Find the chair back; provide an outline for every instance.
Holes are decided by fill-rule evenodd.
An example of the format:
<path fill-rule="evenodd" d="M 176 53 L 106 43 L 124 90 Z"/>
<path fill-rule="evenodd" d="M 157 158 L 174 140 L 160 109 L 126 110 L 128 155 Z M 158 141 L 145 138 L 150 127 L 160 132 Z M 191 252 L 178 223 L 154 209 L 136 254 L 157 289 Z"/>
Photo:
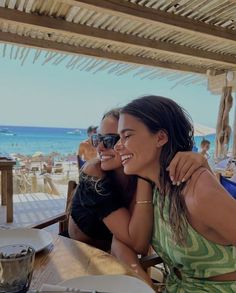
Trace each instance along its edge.
<path fill-rule="evenodd" d="M 67 235 L 68 226 L 70 210 L 72 201 L 72 199 L 77 183 L 74 181 L 69 181 L 68 183 L 67 196 L 66 207 L 65 211 L 61 213 L 44 220 L 41 221 L 35 224 L 29 226 L 29 228 L 33 228 L 42 229 L 52 225 L 56 223 L 59 223 L 59 234 L 68 236 Z"/>
<path fill-rule="evenodd" d="M 232 197 L 236 199 L 236 183 L 224 177 L 225 176 L 220 176 L 220 182 L 225 189 L 229 192 Z"/>
<path fill-rule="evenodd" d="M 59 222 L 59 233 L 62 233 L 68 230 L 68 224 L 69 218 L 71 207 L 73 195 L 75 190 L 77 186 L 77 183 L 75 181 L 71 180 L 68 182 L 67 197 L 65 213 L 65 218 L 64 220 Z"/>

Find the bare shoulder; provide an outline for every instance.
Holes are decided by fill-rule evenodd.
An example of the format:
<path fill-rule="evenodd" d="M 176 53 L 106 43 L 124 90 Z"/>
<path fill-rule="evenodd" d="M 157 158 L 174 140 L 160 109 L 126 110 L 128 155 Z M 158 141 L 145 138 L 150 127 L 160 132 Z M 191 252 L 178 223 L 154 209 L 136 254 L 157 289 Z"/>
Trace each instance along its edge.
<path fill-rule="evenodd" d="M 96 158 L 90 160 L 85 163 L 82 170 L 83 172 L 84 173 L 90 176 L 101 178 L 104 176 L 104 172 L 101 168 L 100 160 Z"/>
<path fill-rule="evenodd" d="M 184 196 L 186 205 L 190 212 L 194 214 L 200 212 L 198 211 L 207 209 L 209 211 L 210 207 L 211 207 L 217 203 L 219 204 L 224 201 L 226 201 L 229 196 L 216 177 L 210 171 L 205 168 L 200 168 L 195 171 L 191 178 L 190 178 L 184 191 Z"/>
<path fill-rule="evenodd" d="M 89 144 L 88 140 L 84 140 L 86 141 L 82 141 L 80 144 L 80 147 L 83 147 L 88 145 Z"/>
<path fill-rule="evenodd" d="M 218 179 L 207 169 L 203 167 L 201 167 L 194 172 L 191 177 L 188 181 L 185 188 L 184 193 L 187 196 L 193 196 L 196 192 L 197 191 L 203 190 L 204 191 L 211 187 L 211 186 L 218 185 L 219 185 Z"/>

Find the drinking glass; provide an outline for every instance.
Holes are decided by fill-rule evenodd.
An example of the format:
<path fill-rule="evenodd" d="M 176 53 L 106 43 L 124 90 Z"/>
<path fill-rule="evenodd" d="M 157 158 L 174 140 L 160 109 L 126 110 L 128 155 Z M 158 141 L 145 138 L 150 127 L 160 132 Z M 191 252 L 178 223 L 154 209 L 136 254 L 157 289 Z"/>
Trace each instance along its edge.
<path fill-rule="evenodd" d="M 33 272 L 34 261 L 35 255 L 35 250 L 31 247 L 27 245 L 21 244 L 14 245 L 9 245 L 0 247 L 0 293 L 25 293 L 28 291 L 30 284 Z"/>

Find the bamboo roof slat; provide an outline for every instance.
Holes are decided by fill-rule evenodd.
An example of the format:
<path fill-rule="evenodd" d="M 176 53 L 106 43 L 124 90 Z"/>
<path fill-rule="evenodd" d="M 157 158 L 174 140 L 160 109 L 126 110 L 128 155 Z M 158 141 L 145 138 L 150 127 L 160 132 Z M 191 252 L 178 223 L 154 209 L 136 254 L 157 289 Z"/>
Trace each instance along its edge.
<path fill-rule="evenodd" d="M 33 61 L 33 65 L 35 63 L 41 54 L 42 51 L 40 50 L 36 50 Z"/>
<path fill-rule="evenodd" d="M 124 62 L 135 63 L 138 68 L 142 65 L 150 66 L 149 70 L 144 70 L 140 76 L 147 76 L 151 79 L 158 76 L 152 66 L 164 66 L 168 76 L 172 74 L 169 69 L 188 71 L 198 73 L 205 73 L 207 69 L 214 69 L 216 74 L 236 69 L 236 1 L 224 0 L 140 0 L 101 0 L 97 1 L 93 0 L 0 0 L 0 37 L 0 41 L 16 45 L 16 49 L 10 47 L 10 58 L 18 59 L 22 51 L 20 45 L 37 48 L 39 50 L 45 50 L 54 51 L 58 53 L 49 55 L 51 59 L 44 64 L 50 62 L 55 65 L 61 63 L 68 55 L 69 69 L 76 69 L 81 63 L 81 56 L 95 56 L 94 61 L 84 69 L 95 72 L 97 68 L 101 68 L 111 62 L 110 72 L 117 74 L 125 72 L 127 69 Z M 107 58 L 106 62 L 98 63 L 96 58 Z M 21 61 L 28 56 L 25 51 Z M 74 57 L 75 53 L 78 58 Z"/>
<path fill-rule="evenodd" d="M 14 60 L 15 59 L 16 60 L 18 56 L 20 49 L 19 45 L 18 47 L 17 45 L 15 52 Z"/>
<path fill-rule="evenodd" d="M 5 4 L 6 0 L 0 0 L 0 7 L 5 7 Z"/>

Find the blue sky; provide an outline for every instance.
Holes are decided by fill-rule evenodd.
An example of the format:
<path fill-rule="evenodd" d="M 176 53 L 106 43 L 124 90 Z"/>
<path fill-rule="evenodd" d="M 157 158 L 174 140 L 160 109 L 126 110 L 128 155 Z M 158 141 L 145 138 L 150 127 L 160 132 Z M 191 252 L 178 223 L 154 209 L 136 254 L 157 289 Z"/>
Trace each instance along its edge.
<path fill-rule="evenodd" d="M 0 77 L 1 88 L 0 105 L 1 109 L 0 120 L 0 125 L 46 126 L 58 127 L 86 128 L 91 124 L 98 124 L 103 113 L 113 107 L 123 105 L 133 98 L 147 94 L 151 94 L 162 95 L 173 99 L 184 107 L 190 114 L 195 122 L 215 128 L 220 98 L 220 95 L 213 95 L 207 90 L 206 85 L 179 85 L 173 88 L 177 81 L 170 81 L 165 78 L 149 80 L 138 76 L 134 77 L 134 73 L 118 76 L 104 72 L 99 72 L 95 74 L 77 69 L 70 70 L 62 63 L 56 66 L 51 64 L 42 65 L 43 62 L 32 63 L 32 58 L 27 58 L 22 67 L 19 60 L 11 59 L 8 56 L 4 58 L 1 53 L 0 58 Z"/>

